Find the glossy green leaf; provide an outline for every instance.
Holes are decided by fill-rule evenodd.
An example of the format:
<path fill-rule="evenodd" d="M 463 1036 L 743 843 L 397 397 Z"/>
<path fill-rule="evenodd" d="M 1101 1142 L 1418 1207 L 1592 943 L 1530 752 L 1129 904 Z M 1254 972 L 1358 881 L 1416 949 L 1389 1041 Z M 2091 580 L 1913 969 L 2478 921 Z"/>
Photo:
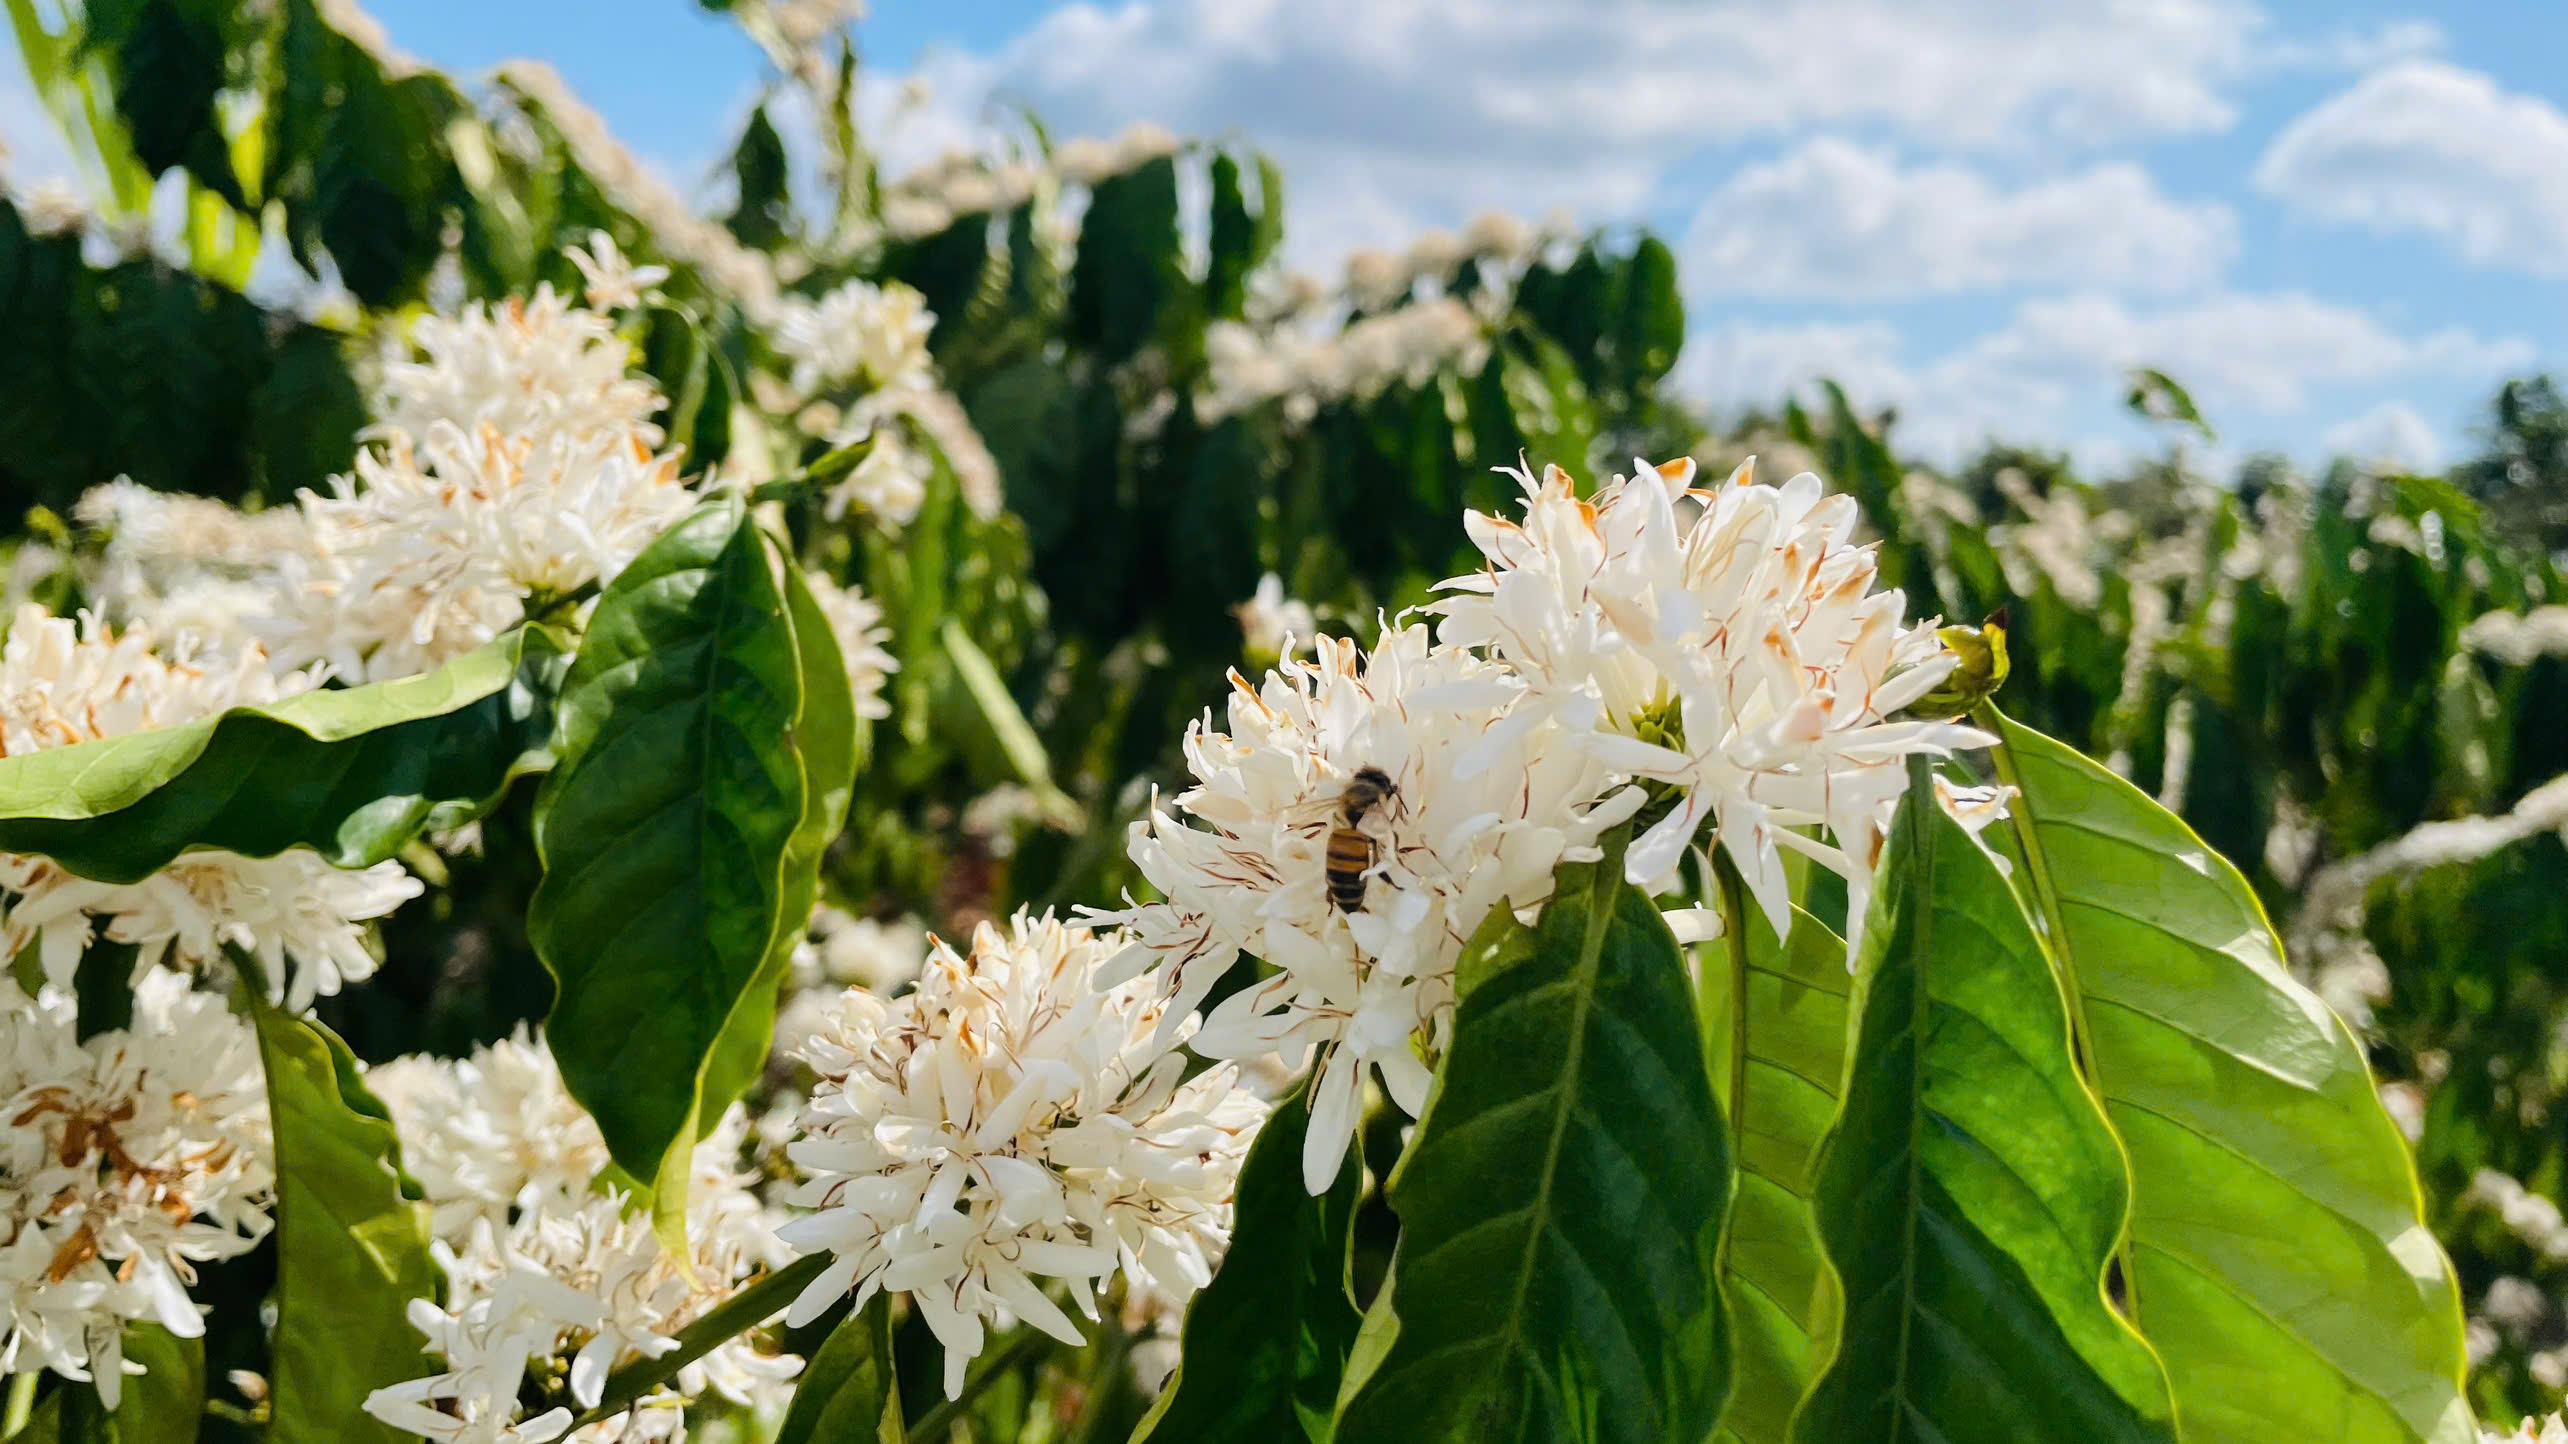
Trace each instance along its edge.
<path fill-rule="evenodd" d="M 1340 1408 L 1336 1444 L 1587 1440 L 1605 1444 L 1701 1444 L 1718 1419 L 1730 1378 L 1728 1332 L 1713 1270 L 1732 1185 L 1727 1133 L 1713 1098 L 1679 948 L 1647 897 L 1620 881 L 1619 847 L 1603 863 L 1565 866 L 1537 929 L 1498 908 L 1464 951 L 1452 1042 L 1418 1131 L 1389 1185 L 1402 1228 L 1389 1283 L 1373 1305 Z"/>
<path fill-rule="evenodd" d="M 905 1436 L 893 1359 L 889 1294 L 877 1294 L 864 1309 L 848 1314 L 808 1360 L 773 1444 L 857 1444 L 869 1438 L 880 1444 L 902 1444 Z"/>
<path fill-rule="evenodd" d="M 2188 1444 L 2320 1438 L 2352 1444 L 2466 1444 L 2473 1430 L 2460 1390 L 2463 1356 L 2456 1282 L 2421 1217 L 2421 1200 L 2404 1143 L 2376 1096 L 2360 1045 L 2344 1024 L 2287 973 L 2271 926 L 2241 876 L 2176 819 L 2126 782 L 2052 739 L 1983 708 L 1984 723 L 2001 732 L 2000 776 L 2021 789 L 2008 830 L 2021 884 L 2041 915 L 2074 990 L 2093 1079 L 2130 1159 L 2134 1184 L 2129 1289 L 2139 1323 L 2165 1361 Z"/>
<path fill-rule="evenodd" d="M 785 853 L 775 931 L 761 972 L 741 996 L 705 1063 L 700 1123 L 714 1118 L 752 1083 L 769 1056 L 780 985 L 816 899 L 819 870 L 825 851 L 845 825 L 855 777 L 858 720 L 845 659 L 827 618 L 798 568 L 782 567 L 782 585 L 795 645 L 800 686 L 800 710 L 787 736 L 804 776 L 804 810 Z"/>
<path fill-rule="evenodd" d="M 1299 1090 L 1280 1102 L 1254 1142 L 1238 1179 L 1232 1241 L 1216 1276 L 1189 1304 L 1182 1336 L 1181 1365 L 1132 1439 L 1182 1444 L 1211 1440 L 1326 1441 L 1333 1402 L 1361 1319 L 1342 1282 L 1362 1171 L 1352 1150 L 1329 1190 L 1314 1197 L 1304 1187 L 1301 1159 L 1309 1116 L 1305 1094 Z"/>
<path fill-rule="evenodd" d="M 277 1011 L 256 987 L 246 989 L 259 1037 L 276 1152 L 277 1311 L 269 1376 L 274 1438 L 280 1441 L 334 1440 L 349 1444 L 393 1444 L 410 1437 L 363 1414 L 362 1403 L 371 1391 L 434 1370 L 404 1314 L 410 1300 L 437 1297 L 440 1274 L 431 1255 L 425 1207 L 405 1196 L 398 1139 L 386 1108 L 366 1090 L 354 1056 L 328 1028 Z"/>
<path fill-rule="evenodd" d="M 1814 1367 L 1812 1336 L 1830 1325 L 1822 1315 L 1824 1262 L 1811 1212 L 1812 1164 L 1837 1111 L 1846 1047 L 1849 978 L 1844 942 L 1816 918 L 1796 909 L 1788 944 L 1778 942 L 1762 911 L 1734 898 L 1722 910 L 1738 931 L 1699 952 L 1706 1037 L 1712 1049 L 1713 1074 L 1736 1142 L 1738 1178 L 1722 1254 L 1722 1283 L 1733 1332 L 1737 1379 L 1720 1437 L 1746 1444 L 1783 1444 Z"/>
<path fill-rule="evenodd" d="M 545 871 L 528 910 L 528 937 L 558 984 L 547 1037 L 571 1093 L 596 1117 L 614 1159 L 633 1177 L 653 1183 L 664 1220 L 684 1196 L 687 1155 L 719 1110 L 704 1111 L 709 1073 L 744 1004 L 751 1011 L 788 903 L 786 856 L 805 814 L 805 783 L 790 731 L 802 708 L 796 639 L 766 546 L 736 494 L 709 500 L 653 543 L 604 589 L 563 689 L 558 764 L 535 801 L 535 840 Z"/>
<path fill-rule="evenodd" d="M 0 759 L 0 851 L 43 854 L 80 875 L 123 884 L 144 879 L 190 847 L 214 847 L 259 857 L 308 846 L 338 866 L 359 867 L 385 860 L 428 827 L 458 824 L 488 806 L 516 772 L 539 758 L 549 734 L 550 679 L 559 651 L 540 629 L 508 635 L 425 675 L 349 689 L 307 692 L 275 703 L 238 707 L 197 722 Z"/>
<path fill-rule="evenodd" d="M 1888 840 L 1851 1003 L 1859 1018 L 1840 1117 L 1818 1156 L 1814 1216 L 1844 1301 L 1841 1333 L 1793 1428 L 1802 1444 L 2067 1440 L 2137 1444 L 2174 1439 L 2166 1380 L 2149 1350 L 2106 1300 L 2103 1283 L 2127 1205 L 2128 1189 L 2115 1139 L 2073 1063 L 2066 1010 L 2033 927 L 1990 855 L 1937 804 L 1922 760 Z"/>

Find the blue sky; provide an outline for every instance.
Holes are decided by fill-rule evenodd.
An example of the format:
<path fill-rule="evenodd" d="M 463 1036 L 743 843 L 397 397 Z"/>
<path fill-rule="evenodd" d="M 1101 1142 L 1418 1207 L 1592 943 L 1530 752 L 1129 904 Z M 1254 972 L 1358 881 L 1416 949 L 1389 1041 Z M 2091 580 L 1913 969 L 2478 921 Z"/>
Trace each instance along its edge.
<path fill-rule="evenodd" d="M 1899 406 L 1908 444 L 1947 457 L 1991 434 L 2064 445 L 2104 464 L 2157 442 L 2117 412 L 2120 369 L 2159 364 L 2186 381 L 2223 432 L 2222 451 L 2351 449 L 2429 465 L 2467 452 L 2484 398 L 2503 375 L 2568 366 L 2568 10 L 2554 0 L 2426 5 L 2216 0 L 1144 0 L 1067 5 L 888 1 L 858 31 L 871 74 L 928 81 L 933 98 L 885 139 L 896 161 L 983 137 L 1009 101 L 1030 102 L 1060 134 L 1109 133 L 1137 120 L 1267 146 L 1288 170 L 1288 259 L 1326 273 L 1355 245 L 1387 246 L 1486 208 L 1654 226 L 1683 257 L 1693 330 L 1681 377 L 1715 403 L 1759 402 L 1832 373 L 1868 402 Z M 685 188 L 704 179 L 763 80 L 758 51 L 725 23 L 680 0 L 371 0 L 396 45 L 466 76 L 521 53 L 551 60 L 632 146 Z"/>

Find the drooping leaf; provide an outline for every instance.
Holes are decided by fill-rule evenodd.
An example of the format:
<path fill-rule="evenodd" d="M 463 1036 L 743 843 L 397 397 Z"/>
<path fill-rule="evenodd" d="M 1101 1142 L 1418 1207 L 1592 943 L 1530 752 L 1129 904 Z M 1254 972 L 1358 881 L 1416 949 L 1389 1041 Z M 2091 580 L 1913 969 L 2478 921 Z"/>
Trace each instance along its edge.
<path fill-rule="evenodd" d="M 386 859 L 428 827 L 457 825 L 489 805 L 516 772 L 540 761 L 551 723 L 547 713 L 559 648 L 541 628 L 515 631 L 429 674 L 349 689 L 307 692 L 275 703 L 239 707 L 192 723 L 0 759 L 0 850 L 45 855 L 81 876 L 121 883 L 140 881 L 190 847 L 214 847 L 263 858 L 296 846 L 310 847 L 339 867 L 361 867 Z"/>
<path fill-rule="evenodd" d="M 1815 1219 L 1844 1301 L 1840 1337 L 1793 1426 L 1800 1444 L 2065 1440 L 2146 1444 L 2175 1438 L 2166 1380 L 2148 1348 L 2107 1302 L 2103 1285 L 2129 1197 L 2121 1155 L 2072 1058 L 2067 1013 L 2032 925 L 1990 856 L 1938 803 L 1921 760 L 1888 842 L 1856 977 L 1857 1032 L 1846 1072 L 1843 1109 L 1816 1162 Z"/>
<path fill-rule="evenodd" d="M 2023 888 L 2042 918 L 2074 990 L 2092 1078 L 2132 1164 L 2129 1294 L 2137 1321 L 2165 1361 L 2187 1444 L 2234 1444 L 2314 1436 L 2356 1444 L 2467 1444 L 2473 1429 L 2460 1390 L 2463 1359 L 2458 1291 L 2450 1268 L 2421 1219 L 2421 1200 L 2403 1140 L 2377 1098 L 2360 1045 L 2343 1023 L 2287 973 L 2279 944 L 2245 881 L 2178 820 L 2120 778 L 2044 735 L 1984 708 L 1981 715 L 2001 736 L 1999 775 L 2021 789 L 2006 833 Z"/>
<path fill-rule="evenodd" d="M 365 1088 L 356 1060 L 343 1043 L 320 1023 L 279 1012 L 253 987 L 246 990 L 259 1038 L 276 1149 L 277 1312 L 269 1377 L 275 1439 L 391 1444 L 410 1437 L 365 1415 L 362 1402 L 373 1390 L 434 1371 L 404 1313 L 411 1299 L 437 1297 L 440 1275 L 431 1253 L 425 1207 L 405 1196 L 399 1143 L 388 1112 Z"/>
<path fill-rule="evenodd" d="M 1309 1116 L 1304 1094 L 1299 1090 L 1281 1101 L 1256 1138 L 1238 1180 L 1232 1242 L 1213 1280 L 1190 1301 L 1182 1335 L 1181 1366 L 1132 1438 L 1174 1444 L 1198 1440 L 1326 1441 L 1331 1409 L 1361 1319 L 1343 1284 L 1351 1227 L 1360 1191 L 1361 1167 L 1352 1150 L 1328 1191 L 1313 1197 L 1304 1188 L 1301 1159 Z"/>
<path fill-rule="evenodd" d="M 687 1159 L 700 1130 L 715 1120 L 702 1110 L 709 1071 L 745 1000 L 751 1009 L 788 901 L 784 869 L 806 805 L 803 772 L 789 733 L 802 708 L 796 637 L 764 543 L 736 494 L 710 499 L 653 543 L 604 589 L 561 692 L 559 762 L 536 799 L 534 828 L 545 873 L 529 907 L 527 936 L 558 984 L 547 1037 L 571 1093 L 595 1116 L 616 1163 L 655 1189 L 655 1211 L 665 1220 L 685 1191 Z"/>
<path fill-rule="evenodd" d="M 902 1444 L 905 1434 L 893 1361 L 889 1294 L 877 1294 L 864 1309 L 848 1314 L 807 1362 L 773 1444 L 859 1444 L 868 1438 L 879 1444 Z"/>
<path fill-rule="evenodd" d="M 1647 897 L 1622 883 L 1618 847 L 1602 863 L 1565 866 L 1536 929 L 1499 907 L 1464 951 L 1453 1039 L 1417 1133 L 1391 1181 L 1389 1198 L 1403 1225 L 1390 1280 L 1367 1320 L 1338 1413 L 1336 1444 L 1583 1440 L 1606 1444 L 1700 1444 L 1717 1422 L 1730 1382 L 1729 1339 L 1715 1274 L 1718 1241 L 1732 1186 L 1727 1132 L 1712 1095 L 1679 948 Z"/>
<path fill-rule="evenodd" d="M 1813 1335 L 1831 1326 L 1821 1312 L 1824 1261 L 1811 1212 L 1812 1170 L 1820 1142 L 1836 1116 L 1846 1048 L 1848 976 L 1845 943 L 1817 919 L 1796 909 L 1789 943 L 1779 943 L 1761 910 L 1734 899 L 1723 915 L 1739 932 L 1703 950 L 1705 1023 L 1714 1077 L 1737 1144 L 1739 1177 L 1722 1253 L 1722 1283 L 1733 1332 L 1737 1382 L 1719 1437 L 1747 1444 L 1786 1444 L 1792 1414 L 1813 1375 Z"/>

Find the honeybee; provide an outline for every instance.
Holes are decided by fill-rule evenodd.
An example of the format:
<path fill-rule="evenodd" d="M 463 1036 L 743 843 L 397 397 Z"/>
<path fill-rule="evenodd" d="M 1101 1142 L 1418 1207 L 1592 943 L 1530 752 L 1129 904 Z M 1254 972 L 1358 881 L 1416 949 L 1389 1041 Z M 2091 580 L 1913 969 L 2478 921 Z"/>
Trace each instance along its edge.
<path fill-rule="evenodd" d="M 1388 775 L 1379 768 L 1368 766 L 1357 769 L 1339 800 L 1337 822 L 1327 838 L 1325 872 L 1329 894 L 1341 912 L 1352 913 L 1363 908 L 1367 890 L 1367 873 L 1375 861 L 1379 843 L 1359 827 L 1366 816 L 1387 800 L 1398 797 L 1399 790 Z"/>

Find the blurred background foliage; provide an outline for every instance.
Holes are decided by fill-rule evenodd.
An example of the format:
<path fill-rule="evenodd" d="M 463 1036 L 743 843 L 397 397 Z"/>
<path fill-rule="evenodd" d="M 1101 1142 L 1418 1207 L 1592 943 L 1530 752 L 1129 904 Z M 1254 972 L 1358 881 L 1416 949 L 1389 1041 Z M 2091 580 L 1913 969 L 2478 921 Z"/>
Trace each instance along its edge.
<path fill-rule="evenodd" d="M 807 558 L 881 602 L 899 663 L 829 890 L 849 911 L 957 932 L 1015 907 L 1105 903 L 1136 883 L 1121 842 L 1155 788 L 1177 784 L 1182 728 L 1265 662 L 1237 616 L 1269 573 L 1328 630 L 1359 635 L 1473 561 L 1456 513 L 1501 506 L 1519 457 L 1595 476 L 1690 451 L 1715 480 L 1750 453 L 1770 480 L 1808 467 L 1856 497 L 1912 612 L 1970 621 L 2004 611 L 2015 664 L 2003 706 L 2150 789 L 2249 874 L 2307 977 L 2363 1030 L 2474 1308 L 2477 1403 L 2490 1414 L 2555 1405 L 2568 1378 L 2568 905 L 2567 798 L 2540 788 L 2568 771 L 2568 620 L 2560 560 L 2568 544 L 2568 402 L 2548 377 L 2512 381 L 2490 402 L 2476 453 L 2441 476 L 2381 475 L 2343 459 L 2310 476 L 2280 456 L 2208 476 L 2189 448 L 2212 430 L 2174 377 L 2136 374 L 2129 404 L 2168 428 L 2165 450 L 2119 476 L 2078 476 L 2065 456 L 2001 445 L 1947 470 L 1901 459 L 1895 416 L 1861 414 L 1838 392 L 1755 415 L 1706 418 L 1663 387 L 1686 330 L 1674 257 L 1655 236 L 1489 229 L 1419 244 L 1334 288 L 1285 275 L 1286 180 L 1238 144 L 1056 142 L 1029 118 L 1016 151 L 887 178 L 854 123 L 855 49 L 800 46 L 746 5 L 739 18 L 776 56 L 772 93 L 740 133 L 712 222 L 651 179 L 541 66 L 513 65 L 468 90 L 399 56 L 361 15 L 318 0 L 87 0 L 70 23 L 6 0 L 40 92 L 97 173 L 86 217 L 20 193 L 0 205 L 0 543 L 12 598 L 80 606 L 78 496 L 110 478 L 271 506 L 346 469 L 365 419 L 365 378 L 418 309 L 580 286 L 561 249 L 598 231 L 674 275 L 632 338 L 694 460 L 755 482 L 828 452 L 851 394 L 816 400 L 782 384 L 773 317 L 850 279 L 907 282 L 927 298 L 938 373 L 978 441 L 936 445 L 928 492 L 905 523 L 800 502 L 785 519 Z M 521 929 L 534 870 L 523 794 L 485 823 L 478 854 L 414 859 L 441 888 L 389 922 L 383 973 L 322 1010 L 363 1055 L 462 1050 L 542 1013 L 547 986 Z M 821 118 L 819 165 L 797 167 L 768 112 L 790 98 Z M 1005 508 L 975 506 L 991 471 Z"/>

